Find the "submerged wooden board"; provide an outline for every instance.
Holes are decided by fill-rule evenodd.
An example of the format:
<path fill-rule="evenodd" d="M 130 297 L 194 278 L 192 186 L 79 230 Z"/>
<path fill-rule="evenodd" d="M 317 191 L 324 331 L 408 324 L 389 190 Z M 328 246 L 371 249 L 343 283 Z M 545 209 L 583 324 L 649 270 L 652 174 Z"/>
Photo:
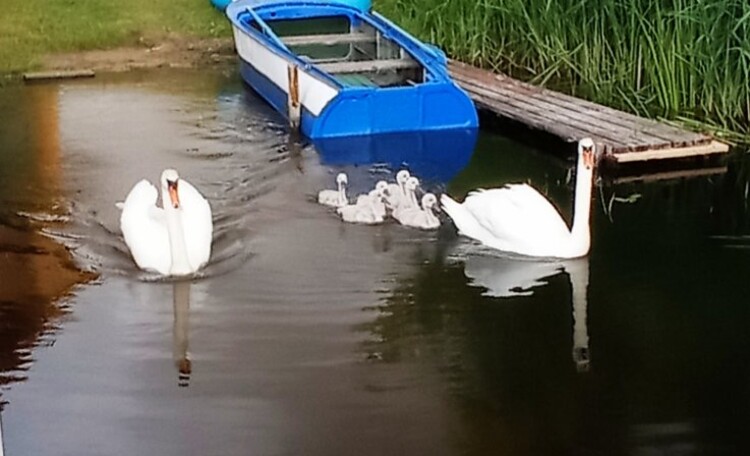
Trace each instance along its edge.
<path fill-rule="evenodd" d="M 617 184 L 621 184 L 637 182 L 649 182 L 678 179 L 709 176 L 717 175 L 726 173 L 728 170 L 728 166 L 720 166 L 716 167 L 691 169 L 685 170 L 667 171 L 652 173 L 648 173 L 637 175 L 633 175 L 619 176 L 609 180 L 611 182 Z"/>
<path fill-rule="evenodd" d="M 95 71 L 88 69 L 82 70 L 52 71 L 47 71 L 26 73 L 22 74 L 25 81 L 37 81 L 55 79 L 69 79 L 74 78 L 95 77 Z"/>
<path fill-rule="evenodd" d="M 459 85 L 466 90 L 480 108 L 490 110 L 503 117 L 525 125 L 532 129 L 546 132 L 567 142 L 573 142 L 585 137 L 591 137 L 608 158 L 620 162 L 666 159 L 714 154 L 727 152 L 729 147 L 707 135 L 689 131 L 664 123 L 640 117 L 618 110 L 516 80 L 505 75 L 490 72 L 458 62 L 450 61 L 448 66 L 452 76 Z"/>

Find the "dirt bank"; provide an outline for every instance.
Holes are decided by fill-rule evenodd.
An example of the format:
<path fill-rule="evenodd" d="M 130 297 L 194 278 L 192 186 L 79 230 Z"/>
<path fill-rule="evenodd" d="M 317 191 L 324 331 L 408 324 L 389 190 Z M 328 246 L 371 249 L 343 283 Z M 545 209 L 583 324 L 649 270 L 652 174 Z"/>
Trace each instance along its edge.
<path fill-rule="evenodd" d="M 220 62 L 229 62 L 236 58 L 232 38 L 197 38 L 174 36 L 170 36 L 156 41 L 141 38 L 137 46 L 100 50 L 84 51 L 71 53 L 53 54 L 46 57 L 43 62 L 43 69 L 48 71 L 59 70 L 77 70 L 90 69 L 103 72 L 119 72 L 137 69 L 166 67 L 175 68 L 192 68 Z"/>

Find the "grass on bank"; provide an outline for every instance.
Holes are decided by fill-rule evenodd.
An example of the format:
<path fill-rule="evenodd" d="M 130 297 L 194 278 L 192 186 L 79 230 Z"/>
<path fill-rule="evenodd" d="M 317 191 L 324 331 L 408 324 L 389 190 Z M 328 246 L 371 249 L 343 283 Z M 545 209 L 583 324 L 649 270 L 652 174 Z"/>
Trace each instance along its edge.
<path fill-rule="evenodd" d="M 750 2 L 741 0 L 374 0 L 375 9 L 423 39 L 439 44 L 454 58 L 505 72 L 524 80 L 547 85 L 565 92 L 642 115 L 685 121 L 702 128 L 709 127 L 719 135 L 732 132 L 750 138 Z"/>
<path fill-rule="evenodd" d="M 0 15 L 0 74 L 19 72 L 37 68 L 45 54 L 107 48 L 125 45 L 137 45 L 141 36 L 148 41 L 156 41 L 160 38 L 172 34 L 202 37 L 230 36 L 230 28 L 224 15 L 212 7 L 209 0 L 3 0 Z"/>
<path fill-rule="evenodd" d="M 425 40 L 438 44 L 455 58 L 506 72 L 516 77 L 638 114 L 675 120 L 698 129 L 710 129 L 719 134 L 750 139 L 750 2 L 741 0 L 374 0 L 375 9 Z M 162 37 L 172 34 L 200 37 L 231 36 L 227 19 L 206 0 L 4 0 L 0 17 L 0 74 L 35 69 L 47 53 L 100 49 L 138 44 L 141 37 L 154 44 Z"/>

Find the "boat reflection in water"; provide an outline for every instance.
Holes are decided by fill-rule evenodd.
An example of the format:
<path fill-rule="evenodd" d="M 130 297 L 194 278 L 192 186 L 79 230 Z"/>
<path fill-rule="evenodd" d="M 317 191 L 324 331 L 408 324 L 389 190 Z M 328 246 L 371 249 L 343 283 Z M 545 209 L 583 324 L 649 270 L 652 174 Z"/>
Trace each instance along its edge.
<path fill-rule="evenodd" d="M 478 129 L 457 129 L 431 132 L 427 131 L 313 140 L 313 145 L 320 155 L 322 163 L 329 166 L 342 166 L 383 165 L 394 174 L 400 169 L 406 169 L 419 178 L 423 186 L 428 186 L 447 183 L 467 165 L 474 151 L 478 133 Z M 368 166 L 360 172 L 353 170 L 347 170 L 355 174 L 367 174 L 370 170 Z M 356 175 L 353 180 L 350 175 L 350 183 L 357 181 Z M 376 180 L 386 177 L 375 175 Z"/>
<path fill-rule="evenodd" d="M 549 279 L 561 273 L 566 273 L 570 279 L 572 312 L 573 314 L 572 357 L 578 372 L 587 372 L 590 368 L 588 327 L 587 322 L 587 295 L 589 280 L 589 258 L 583 258 L 560 261 L 550 260 L 546 261 L 542 260 L 502 256 L 495 253 L 483 251 L 464 255 L 464 273 L 470 285 L 487 289 L 482 294 L 489 297 L 506 298 L 521 296 L 533 296 L 535 288 L 547 285 Z"/>

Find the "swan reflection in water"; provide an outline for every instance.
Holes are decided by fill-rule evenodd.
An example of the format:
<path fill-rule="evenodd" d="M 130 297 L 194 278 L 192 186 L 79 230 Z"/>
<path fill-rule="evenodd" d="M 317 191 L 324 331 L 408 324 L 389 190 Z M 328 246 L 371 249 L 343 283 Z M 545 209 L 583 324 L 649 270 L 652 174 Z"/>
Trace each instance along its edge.
<path fill-rule="evenodd" d="M 173 284 L 173 309 L 174 313 L 173 332 L 173 359 L 178 372 L 178 386 L 183 387 L 189 386 L 190 378 L 192 367 L 188 352 L 189 315 L 190 299 L 190 291 L 191 283 L 188 281 L 178 281 Z"/>
<path fill-rule="evenodd" d="M 470 280 L 469 284 L 487 289 L 481 294 L 485 296 L 504 298 L 533 295 L 535 287 L 547 285 L 549 278 L 561 273 L 567 273 L 571 286 L 573 317 L 573 340 L 572 357 L 578 372 L 586 372 L 590 370 L 589 341 L 587 325 L 587 295 L 589 280 L 589 261 L 587 257 L 569 260 L 545 261 L 514 257 L 505 257 L 483 252 L 479 254 L 473 253 L 465 255 L 464 273 Z"/>
<path fill-rule="evenodd" d="M 2 429 L 2 413 L 3 405 L 0 401 L 0 456 L 4 456 L 4 445 Z"/>

